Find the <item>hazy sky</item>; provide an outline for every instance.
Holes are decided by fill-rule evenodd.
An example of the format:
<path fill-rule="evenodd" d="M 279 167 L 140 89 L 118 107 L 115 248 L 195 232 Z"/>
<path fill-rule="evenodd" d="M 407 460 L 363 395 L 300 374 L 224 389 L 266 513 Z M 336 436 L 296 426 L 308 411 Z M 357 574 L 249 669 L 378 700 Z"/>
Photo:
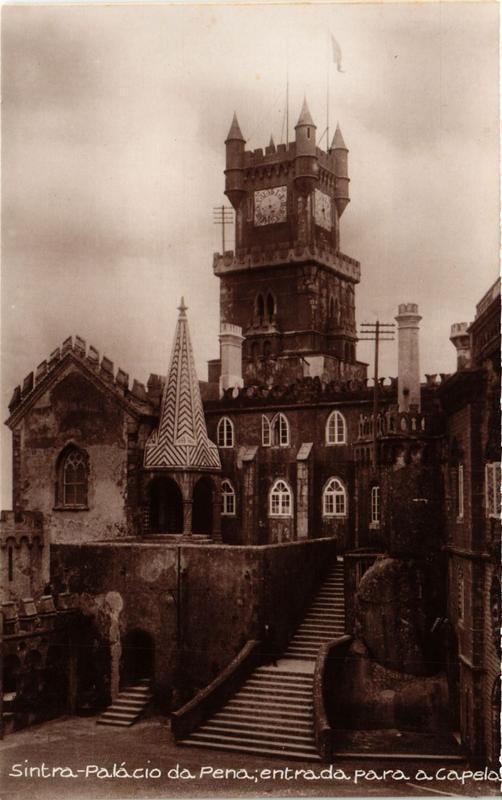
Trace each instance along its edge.
<path fill-rule="evenodd" d="M 342 46 L 344 73 L 331 72 L 331 130 L 339 119 L 350 154 L 351 202 L 342 219 L 342 251 L 362 261 L 362 280 L 356 291 L 357 321 L 393 320 L 399 302 L 417 301 L 422 314 L 421 351 L 422 373 L 454 370 L 454 350 L 448 340 L 451 322 L 472 320 L 475 304 L 498 274 L 498 5 L 453 3 L 273 6 L 4 6 L 2 10 L 2 217 L 2 413 L 5 420 L 12 389 L 67 336 L 78 334 L 142 382 L 153 372 L 165 374 L 180 294 L 185 295 L 200 378 L 206 378 L 206 360 L 218 356 L 218 280 L 212 275 L 212 253 L 220 248 L 219 231 L 212 223 L 212 207 L 223 202 L 224 141 L 235 109 L 249 147 L 265 147 L 271 134 L 280 142 L 284 113 L 287 51 L 290 65 L 290 138 L 305 93 L 320 136 L 326 125 L 326 46 L 330 30 Z M 4 471 L 2 507 L 10 507 L 10 433 L 2 438 Z M 388 344 L 382 354 L 382 374 L 396 375 L 396 345 Z M 358 345 L 358 358 L 371 361 L 368 345 Z"/>

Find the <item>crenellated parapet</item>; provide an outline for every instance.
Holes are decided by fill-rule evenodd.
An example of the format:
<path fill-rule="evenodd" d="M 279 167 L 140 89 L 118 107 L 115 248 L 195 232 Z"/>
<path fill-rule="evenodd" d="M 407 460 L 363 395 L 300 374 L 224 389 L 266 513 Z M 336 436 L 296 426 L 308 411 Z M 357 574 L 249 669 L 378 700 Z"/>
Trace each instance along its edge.
<path fill-rule="evenodd" d="M 25 543 L 30 549 L 36 542 L 39 547 L 43 547 L 45 543 L 45 538 L 43 522 L 43 515 L 39 512 L 15 511 L 8 511 L 2 510 L 0 513 L 0 547 L 5 550 L 9 545 L 18 549 Z"/>
<path fill-rule="evenodd" d="M 223 254 L 215 253 L 213 257 L 213 270 L 215 275 L 220 276 L 233 272 L 266 266 L 272 266 L 295 263 L 302 264 L 314 260 L 333 271 L 338 276 L 357 284 L 360 280 L 360 262 L 338 251 L 313 245 L 298 244 L 290 248 L 286 242 L 282 247 L 280 246 L 242 248 L 236 251 L 227 251 Z"/>
<path fill-rule="evenodd" d="M 306 377 L 287 385 L 250 385 L 243 387 L 230 388 L 223 392 L 222 398 L 218 401 L 218 405 L 231 405 L 238 407 L 261 404 L 266 405 L 275 405 L 279 403 L 303 403 L 351 400 L 355 399 L 370 400 L 373 395 L 373 388 L 369 383 L 368 379 L 352 379 L 345 381 L 336 381 L 324 382 L 318 377 Z M 379 394 L 382 400 L 390 401 L 396 396 L 397 386 L 397 378 L 384 379 L 379 381 Z M 206 406 L 209 410 L 212 406 L 214 401 L 207 401 Z"/>
<path fill-rule="evenodd" d="M 58 368 L 70 353 L 110 386 L 118 394 L 140 404 L 148 404 L 155 403 L 157 396 L 156 386 L 151 389 L 150 384 L 151 380 L 158 376 L 151 376 L 148 389 L 140 381 L 134 380 L 129 389 L 129 374 L 120 367 L 115 369 L 114 362 L 104 355 L 100 358 L 100 352 L 92 345 L 87 346 L 86 340 L 77 335 L 65 339 L 61 346 L 54 349 L 47 358 L 40 363 L 35 370 L 29 373 L 21 384 L 14 389 L 12 397 L 8 407 L 11 415 L 34 393 L 42 382 Z"/>

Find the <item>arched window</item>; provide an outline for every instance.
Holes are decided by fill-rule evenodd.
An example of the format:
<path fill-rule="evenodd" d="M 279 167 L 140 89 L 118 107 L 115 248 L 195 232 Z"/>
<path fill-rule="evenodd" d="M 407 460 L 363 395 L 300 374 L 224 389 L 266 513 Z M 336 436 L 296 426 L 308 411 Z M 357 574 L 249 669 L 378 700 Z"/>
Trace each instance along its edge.
<path fill-rule="evenodd" d="M 236 513 L 236 503 L 235 492 L 231 483 L 228 479 L 222 481 L 221 489 L 222 501 L 221 515 L 226 516 L 234 516 Z"/>
<path fill-rule="evenodd" d="M 262 415 L 262 446 L 266 447 L 271 446 L 272 440 L 272 433 L 271 424 L 267 416 Z"/>
<path fill-rule="evenodd" d="M 331 445 L 335 445 L 346 444 L 347 438 L 346 422 L 344 417 L 340 411 L 334 410 L 328 417 L 326 425 L 326 444 Z"/>
<path fill-rule="evenodd" d="M 70 446 L 63 451 L 58 461 L 57 475 L 56 506 L 67 508 L 86 508 L 88 499 L 88 454 L 74 446 Z"/>
<path fill-rule="evenodd" d="M 260 353 L 260 347 L 258 342 L 254 341 L 251 346 L 251 355 L 252 359 L 256 359 L 259 357 Z"/>
<path fill-rule="evenodd" d="M 258 294 L 256 301 L 256 313 L 259 323 L 263 324 L 265 313 L 265 307 L 263 295 Z"/>
<path fill-rule="evenodd" d="M 371 499 L 370 520 L 370 524 L 374 527 L 378 527 L 380 523 L 380 485 L 374 485 L 371 489 Z"/>
<path fill-rule="evenodd" d="M 334 297 L 330 295 L 329 304 L 329 319 L 333 320 L 335 316 L 335 312 Z"/>
<path fill-rule="evenodd" d="M 271 293 L 268 293 L 266 301 L 266 305 L 268 321 L 272 323 L 275 312 L 275 302 L 273 297 Z"/>
<path fill-rule="evenodd" d="M 271 342 L 267 340 L 267 341 L 264 342 L 263 347 L 263 354 L 265 358 L 268 358 L 271 354 L 272 350 L 272 346 Z"/>
<path fill-rule="evenodd" d="M 229 448 L 234 446 L 234 429 L 232 421 L 228 417 L 224 417 L 219 420 L 217 431 L 217 446 L 224 448 Z"/>
<path fill-rule="evenodd" d="M 292 517 L 292 493 L 290 488 L 284 480 L 278 479 L 274 483 L 270 491 L 269 500 L 269 516 Z"/>
<path fill-rule="evenodd" d="M 285 415 L 281 413 L 277 413 L 272 421 L 272 444 L 275 446 L 289 446 L 290 441 L 289 432 L 289 424 Z"/>
<path fill-rule="evenodd" d="M 333 477 L 328 480 L 325 486 L 323 493 L 323 516 L 328 517 L 343 517 L 347 516 L 347 497 L 346 490 L 342 482 L 337 477 Z"/>

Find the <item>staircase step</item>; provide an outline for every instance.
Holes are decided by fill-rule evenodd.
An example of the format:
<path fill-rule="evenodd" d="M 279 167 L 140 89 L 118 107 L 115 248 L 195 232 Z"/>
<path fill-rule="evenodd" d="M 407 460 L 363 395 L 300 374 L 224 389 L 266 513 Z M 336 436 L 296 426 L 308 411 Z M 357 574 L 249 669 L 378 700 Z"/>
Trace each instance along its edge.
<path fill-rule="evenodd" d="M 198 731 L 189 737 L 189 742 L 192 743 L 196 741 L 217 744 L 229 744 L 251 746 L 269 747 L 283 753 L 286 749 L 290 752 L 310 753 L 313 755 L 317 755 L 314 743 L 287 743 L 287 746 L 282 747 L 279 741 L 273 738 L 265 738 L 256 740 L 249 736 L 231 737 L 226 737 L 222 735 L 207 734 Z"/>
<path fill-rule="evenodd" d="M 261 704 L 245 701 L 232 700 L 223 707 L 224 711 L 232 714 L 247 715 L 257 715 L 261 717 L 278 717 L 304 719 L 310 719 L 313 710 L 313 706 L 294 707 L 294 709 L 288 705 L 279 706 L 268 703 Z"/>
<path fill-rule="evenodd" d="M 259 730 L 247 728 L 244 731 L 238 727 L 227 727 L 211 722 L 198 729 L 198 733 L 213 735 L 216 738 L 242 738 L 275 744 L 284 742 L 293 745 L 315 746 L 311 730 L 308 734 L 302 733 L 297 735 L 290 732 L 288 728 L 282 728 L 278 730 Z"/>
<path fill-rule="evenodd" d="M 237 693 L 241 696 L 246 696 L 250 694 L 263 696 L 288 699 L 288 698 L 300 700 L 305 698 L 307 699 L 311 697 L 311 690 L 307 689 L 293 689 L 288 687 L 283 689 L 276 687 L 273 690 L 269 687 L 257 685 L 249 686 L 246 685 Z"/>
<path fill-rule="evenodd" d="M 312 697 L 298 699 L 284 698 L 282 697 L 278 698 L 268 695 L 253 695 L 249 693 L 241 696 L 239 692 L 232 700 L 231 703 L 246 702 L 253 703 L 258 706 L 265 706 L 296 709 L 304 709 L 312 707 Z"/>
<path fill-rule="evenodd" d="M 260 673 L 254 672 L 245 684 L 247 685 L 256 682 L 268 686 L 280 686 L 286 688 L 307 688 L 311 687 L 313 679 L 312 676 L 299 674 L 297 678 L 285 679 L 270 672 Z"/>
<path fill-rule="evenodd" d="M 310 751 L 306 752 L 291 751 L 287 748 L 281 749 L 257 746 L 247 746 L 243 744 L 227 743 L 213 744 L 206 742 L 193 741 L 189 739 L 179 741 L 179 744 L 193 746 L 205 749 L 214 749 L 268 756 L 274 756 L 304 761 L 313 761 L 317 762 L 321 760 L 318 754 Z"/>
<path fill-rule="evenodd" d="M 310 720 L 304 719 L 298 720 L 290 718 L 264 717 L 251 714 L 247 715 L 231 714 L 220 712 L 211 718 L 211 722 L 216 722 L 222 725 L 229 725 L 241 727 L 246 727 L 271 730 L 289 730 L 293 732 L 297 731 L 301 733 L 312 734 L 312 724 Z"/>

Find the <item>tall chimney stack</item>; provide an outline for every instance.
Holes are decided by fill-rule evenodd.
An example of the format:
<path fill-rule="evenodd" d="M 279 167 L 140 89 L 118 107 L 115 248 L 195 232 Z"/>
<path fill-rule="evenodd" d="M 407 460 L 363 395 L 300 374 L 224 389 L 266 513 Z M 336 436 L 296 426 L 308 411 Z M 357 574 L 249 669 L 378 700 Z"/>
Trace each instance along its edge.
<path fill-rule="evenodd" d="M 467 369 L 471 366 L 471 339 L 468 330 L 469 324 L 464 322 L 452 324 L 450 339 L 457 351 L 457 370 L 459 371 Z"/>
<path fill-rule="evenodd" d="M 414 303 L 399 304 L 398 314 L 395 318 L 398 324 L 398 403 L 400 412 L 407 412 L 411 410 L 420 410 L 420 379 L 419 356 L 419 323 L 422 318 L 418 312 L 418 305 Z"/>
<path fill-rule="evenodd" d="M 242 327 L 228 323 L 222 323 L 219 336 L 220 346 L 221 371 L 220 380 L 220 398 L 226 389 L 230 388 L 243 386 L 242 365 L 242 343 L 244 339 L 242 335 Z"/>

